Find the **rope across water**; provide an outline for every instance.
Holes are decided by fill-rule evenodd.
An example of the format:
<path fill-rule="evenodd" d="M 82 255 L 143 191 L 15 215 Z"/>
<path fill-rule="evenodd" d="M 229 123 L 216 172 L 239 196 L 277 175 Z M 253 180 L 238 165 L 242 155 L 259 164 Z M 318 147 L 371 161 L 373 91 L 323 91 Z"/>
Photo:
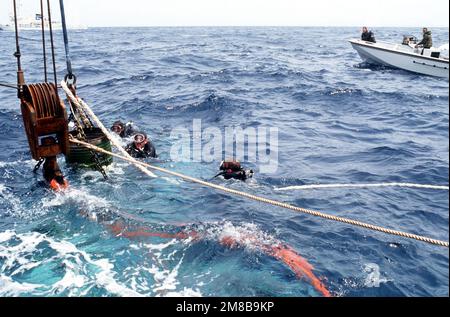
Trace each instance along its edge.
<path fill-rule="evenodd" d="M 136 160 L 128 155 L 124 156 L 110 152 L 88 143 L 77 140 L 71 137 L 70 142 L 80 145 L 92 150 L 115 157 L 128 162 L 136 166 L 142 171 L 146 171 L 148 176 L 155 175 L 148 170 L 149 169 L 173 176 L 195 183 L 227 193 L 253 200 L 294 211 L 300 213 L 306 214 L 325 219 L 348 224 L 388 234 L 416 240 L 444 247 L 449 247 L 449 242 L 435 239 L 410 233 L 399 231 L 346 218 L 335 216 L 321 212 L 302 208 L 278 201 L 235 190 L 211 183 L 160 167 L 155 166 Z M 88 112 L 96 123 L 105 130 L 108 136 L 109 133 L 87 104 L 83 102 L 80 98 L 76 98 L 68 88 L 64 81 L 61 86 L 66 92 L 70 99 Z"/>
<path fill-rule="evenodd" d="M 411 188 L 422 189 L 443 190 L 449 191 L 449 186 L 428 185 L 422 184 L 400 183 L 381 183 L 379 184 L 324 184 L 308 185 L 292 186 L 280 188 L 275 188 L 276 191 L 283 191 L 304 190 L 325 189 L 348 188 L 375 188 L 392 187 Z"/>
<path fill-rule="evenodd" d="M 350 219 L 335 216 L 316 211 L 310 210 L 285 203 L 266 198 L 243 192 L 221 186 L 198 179 L 176 172 L 135 160 L 136 159 L 130 159 L 84 142 L 71 138 L 70 142 L 81 145 L 104 154 L 110 155 L 129 162 L 137 166 L 148 168 L 195 183 L 222 191 L 228 193 L 275 206 L 318 217 L 339 222 L 361 227 L 372 230 L 403 237 L 417 240 L 440 246 L 446 247 L 450 246 L 448 242 L 413 234 L 390 229 Z"/>

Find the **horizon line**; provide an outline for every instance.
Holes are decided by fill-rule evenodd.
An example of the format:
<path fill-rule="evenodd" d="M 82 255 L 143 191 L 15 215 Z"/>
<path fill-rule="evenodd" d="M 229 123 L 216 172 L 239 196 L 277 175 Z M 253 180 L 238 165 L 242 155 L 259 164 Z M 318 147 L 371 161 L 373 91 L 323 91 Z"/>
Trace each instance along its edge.
<path fill-rule="evenodd" d="M 321 25 L 86 25 L 87 27 L 94 28 L 111 28 L 115 27 L 120 28 L 138 28 L 161 27 L 192 27 L 196 28 L 201 27 L 231 27 L 235 28 L 240 27 L 293 27 L 316 28 L 320 27 L 325 28 L 333 28 L 337 27 L 352 28 L 360 28 L 364 25 L 359 26 L 355 25 L 327 25 L 329 26 Z M 424 27 L 423 25 L 407 26 L 400 26 L 396 25 L 386 26 L 378 26 L 367 26 L 370 28 L 418 28 L 422 29 Z M 448 25 L 443 26 L 439 25 L 429 25 L 425 27 L 432 28 L 450 28 Z"/>
<path fill-rule="evenodd" d="M 168 27 L 168 28 L 173 27 L 191 27 L 195 28 L 202 27 L 229 27 L 233 28 L 242 27 L 275 27 L 286 28 L 293 27 L 316 28 L 335 28 L 339 27 L 348 28 L 360 28 L 364 26 L 371 28 L 421 28 L 425 27 L 432 28 L 450 28 L 450 25 L 372 25 L 368 24 L 364 25 L 258 25 L 227 25 L 223 24 L 215 25 L 187 25 L 189 24 L 183 25 L 92 25 L 80 23 L 81 24 L 73 24 L 79 26 L 85 26 L 91 28 L 149 28 L 153 27 L 157 28 Z M 10 25 L 10 23 L 0 23 L 0 26 Z"/>

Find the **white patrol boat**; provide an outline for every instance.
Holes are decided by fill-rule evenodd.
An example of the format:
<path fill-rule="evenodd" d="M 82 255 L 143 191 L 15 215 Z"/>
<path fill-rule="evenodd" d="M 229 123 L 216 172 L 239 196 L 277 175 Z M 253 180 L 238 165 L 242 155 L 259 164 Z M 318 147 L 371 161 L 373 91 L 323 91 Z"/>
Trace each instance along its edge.
<path fill-rule="evenodd" d="M 417 40 L 415 37 L 405 36 L 402 44 L 383 42 L 378 42 L 374 43 L 356 39 L 350 41 L 351 45 L 359 54 L 363 60 L 369 63 L 382 65 L 401 69 L 417 73 L 433 76 L 449 78 L 449 67 L 448 44 L 438 48 L 425 49 L 421 47 L 416 48 Z"/>

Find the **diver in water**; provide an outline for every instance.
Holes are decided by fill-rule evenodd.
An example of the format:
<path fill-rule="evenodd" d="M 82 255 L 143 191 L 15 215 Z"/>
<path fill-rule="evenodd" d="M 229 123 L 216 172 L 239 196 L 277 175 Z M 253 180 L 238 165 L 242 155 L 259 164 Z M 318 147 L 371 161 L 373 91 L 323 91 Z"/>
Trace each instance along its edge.
<path fill-rule="evenodd" d="M 223 161 L 220 166 L 220 168 L 221 172 L 217 175 L 216 174 L 215 178 L 222 176 L 227 180 L 233 179 L 245 181 L 246 180 L 253 177 L 255 171 L 251 170 L 245 170 L 238 161 Z"/>
<path fill-rule="evenodd" d="M 125 138 L 131 137 L 137 133 L 137 132 L 133 126 L 133 124 L 132 122 L 128 122 L 127 125 L 120 121 L 115 121 L 117 122 L 114 122 L 112 128 L 111 126 L 111 131 L 112 131 L 119 135 L 120 137 Z"/>
<path fill-rule="evenodd" d="M 146 134 L 144 133 L 137 133 L 134 137 L 134 141 L 131 143 L 126 147 L 126 151 L 134 158 L 157 158 L 156 150 L 152 142 L 148 138 Z"/>
<path fill-rule="evenodd" d="M 51 188 L 56 191 L 61 191 L 68 188 L 69 184 L 65 178 L 57 162 L 57 157 L 49 157 L 45 159 L 43 167 L 43 174 L 44 178 L 48 183 Z"/>

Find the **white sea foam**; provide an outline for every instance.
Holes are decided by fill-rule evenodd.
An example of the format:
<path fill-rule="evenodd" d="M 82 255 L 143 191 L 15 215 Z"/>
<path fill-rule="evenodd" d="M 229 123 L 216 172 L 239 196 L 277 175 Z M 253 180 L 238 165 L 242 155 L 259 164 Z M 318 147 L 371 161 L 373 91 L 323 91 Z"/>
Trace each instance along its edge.
<path fill-rule="evenodd" d="M 11 238 L 14 234 L 12 231 L 4 231 L 6 232 L 1 232 L 0 235 L 0 243 L 4 243 L 6 241 L 10 240 Z"/>
<path fill-rule="evenodd" d="M 222 241 L 223 239 L 230 238 L 240 246 L 252 251 L 259 251 L 266 246 L 274 245 L 280 243 L 273 236 L 262 231 L 256 224 L 250 223 L 242 223 L 238 225 L 235 225 L 231 222 L 227 221 L 220 223 L 208 224 L 204 230 L 206 234 L 206 239 L 218 241 Z"/>
<path fill-rule="evenodd" d="M 167 297 L 201 297 L 203 296 L 201 292 L 197 289 L 198 290 L 194 290 L 191 288 L 185 288 L 181 291 L 177 292 L 169 292 L 164 295 Z"/>
<path fill-rule="evenodd" d="M 118 283 L 113 276 L 116 274 L 112 274 L 113 265 L 106 259 L 96 261 L 96 263 L 102 270 L 96 275 L 99 285 L 103 286 L 108 292 L 124 297 L 142 297 L 143 295 Z"/>
<path fill-rule="evenodd" d="M 44 285 L 22 283 L 16 282 L 11 279 L 10 277 L 0 274 L 0 295 L 4 297 L 8 296 L 9 297 L 15 297 L 19 296 L 23 294 L 27 294 L 32 293 Z"/>
<path fill-rule="evenodd" d="M 171 246 L 175 245 L 179 243 L 177 240 L 174 239 L 166 243 L 162 244 L 144 244 L 144 247 L 149 249 L 150 250 L 158 251 L 162 251 L 165 249 L 166 249 Z"/>
<path fill-rule="evenodd" d="M 69 188 L 71 189 L 61 193 L 56 193 L 55 196 L 44 198 L 42 202 L 44 208 L 47 208 L 61 206 L 70 202 L 74 202 L 79 205 L 84 207 L 88 207 L 89 210 L 92 210 L 100 208 L 106 208 L 110 206 L 110 204 L 107 200 L 97 196 L 90 194 L 82 189 Z"/>
<path fill-rule="evenodd" d="M 34 232 L 23 234 L 18 234 L 12 231 L 0 232 L 0 255 L 5 261 L 0 269 L 0 296 L 14 296 L 31 295 L 44 296 L 66 293 L 70 296 L 85 296 L 91 288 L 95 286 L 105 289 L 108 293 L 117 296 L 126 296 L 137 297 L 142 295 L 116 281 L 117 274 L 114 270 L 114 265 L 106 259 L 95 260 L 87 253 L 79 249 L 72 243 L 65 241 L 58 241 L 45 235 Z M 14 280 L 14 274 L 23 273 L 38 266 L 46 264 L 51 261 L 63 264 L 65 274 L 60 280 L 51 285 L 27 283 L 20 283 Z M 43 242 L 57 253 L 54 257 L 37 262 L 34 258 L 40 253 L 45 246 L 38 246 Z M 11 270 L 17 265 L 21 266 L 11 274 Z M 19 243 L 7 243 L 19 240 Z"/>
<path fill-rule="evenodd" d="M 125 173 L 125 172 L 124 168 L 128 166 L 130 164 L 120 163 L 114 162 L 114 163 L 110 165 L 105 168 L 107 173 L 113 174 L 116 175 L 124 175 Z"/>
<path fill-rule="evenodd" d="M 178 251 L 173 251 L 166 255 L 164 255 L 163 251 L 179 244 L 178 240 L 174 239 L 163 244 L 143 244 L 143 247 L 147 248 L 151 252 L 153 260 L 156 262 L 149 268 L 145 269 L 148 273 L 152 274 L 155 281 L 153 288 L 154 295 L 160 297 L 178 297 L 197 296 L 201 296 L 200 291 L 185 287 L 181 290 L 177 290 L 180 283 L 178 280 L 179 270 L 183 262 L 184 254 L 180 259 L 176 260 L 175 255 Z M 172 263 L 176 261 L 174 268 L 169 268 L 166 263 Z"/>
<path fill-rule="evenodd" d="M 111 210 L 111 206 L 109 201 L 98 196 L 92 195 L 82 188 L 79 189 L 71 188 L 66 191 L 59 193 L 51 193 L 42 199 L 35 200 L 29 205 L 21 200 L 20 196 L 14 193 L 4 185 L 0 183 L 0 202 L 3 206 L 5 215 L 23 219 L 32 219 L 43 216 L 49 213 L 53 208 L 63 206 L 71 203 L 76 205 L 92 219 L 95 220 L 96 216 L 96 211 L 106 209 Z"/>
<path fill-rule="evenodd" d="M 162 293 L 165 291 L 175 291 L 179 283 L 177 279 L 179 269 L 182 263 L 183 259 L 181 259 L 172 270 L 160 270 L 160 268 L 154 266 L 148 271 L 153 274 L 156 282 L 156 287 L 152 290 L 157 293 Z"/>
<path fill-rule="evenodd" d="M 57 283 L 56 287 L 60 287 L 67 288 L 72 286 L 81 287 L 85 284 L 85 279 L 80 275 L 78 270 L 81 263 L 79 256 L 82 256 L 85 261 L 98 267 L 101 270 L 95 274 L 95 283 L 99 286 L 104 287 L 109 293 L 126 297 L 138 297 L 142 295 L 118 283 L 115 279 L 116 273 L 113 272 L 114 265 L 110 263 L 107 259 L 93 260 L 86 252 L 78 250 L 76 246 L 66 241 L 56 242 L 58 241 L 50 240 L 50 246 L 60 254 L 66 257 L 71 254 L 77 254 L 77 266 L 66 266 L 66 276 L 61 281 Z"/>
<path fill-rule="evenodd" d="M 10 167 L 23 166 L 28 166 L 32 168 L 35 166 L 36 162 L 32 160 L 18 160 L 20 161 L 8 162 L 0 162 L 0 168 Z"/>
<path fill-rule="evenodd" d="M 20 199 L 9 190 L 4 184 L 0 184 L 0 198 L 3 198 L 4 202 L 1 202 L 4 206 L 6 214 L 12 216 L 12 215 L 17 216 L 21 215 L 23 212 L 24 208 L 22 207 Z"/>
<path fill-rule="evenodd" d="M 365 265 L 364 270 L 367 274 L 367 278 L 366 276 L 364 283 L 364 286 L 370 288 L 374 287 L 378 288 L 383 283 L 389 282 L 390 280 L 381 277 L 380 269 L 379 265 L 378 265 L 374 263 L 369 263 Z"/>
<path fill-rule="evenodd" d="M 51 296 L 60 294 L 66 296 L 84 296 L 89 295 L 89 291 L 94 287 L 103 289 L 112 296 L 136 297 L 145 296 L 167 296 L 171 297 L 186 296 L 201 296 L 201 290 L 187 287 L 179 288 L 180 284 L 178 277 L 180 268 L 183 263 L 183 257 L 175 259 L 176 252 L 162 252 L 179 245 L 175 239 L 163 244 L 142 243 L 134 246 L 134 250 L 151 250 L 153 263 L 151 267 L 145 265 L 127 268 L 131 276 L 127 277 L 123 272 L 118 273 L 114 269 L 114 264 L 108 259 L 95 259 L 89 254 L 68 241 L 59 241 L 46 235 L 34 232 L 23 234 L 18 234 L 12 231 L 0 232 L 0 258 L 5 259 L 0 271 L 0 296 Z M 20 283 L 14 279 L 15 275 L 29 272 L 38 267 L 51 264 L 60 262 L 64 270 L 63 276 L 56 282 L 50 285 L 27 283 Z M 44 260 L 37 260 L 37 257 L 45 248 L 51 249 L 56 255 Z M 139 274 L 146 272 L 152 275 L 155 285 L 149 285 L 149 280 Z M 118 281 L 119 276 L 123 281 Z M 18 266 L 19 268 L 11 270 Z"/>

